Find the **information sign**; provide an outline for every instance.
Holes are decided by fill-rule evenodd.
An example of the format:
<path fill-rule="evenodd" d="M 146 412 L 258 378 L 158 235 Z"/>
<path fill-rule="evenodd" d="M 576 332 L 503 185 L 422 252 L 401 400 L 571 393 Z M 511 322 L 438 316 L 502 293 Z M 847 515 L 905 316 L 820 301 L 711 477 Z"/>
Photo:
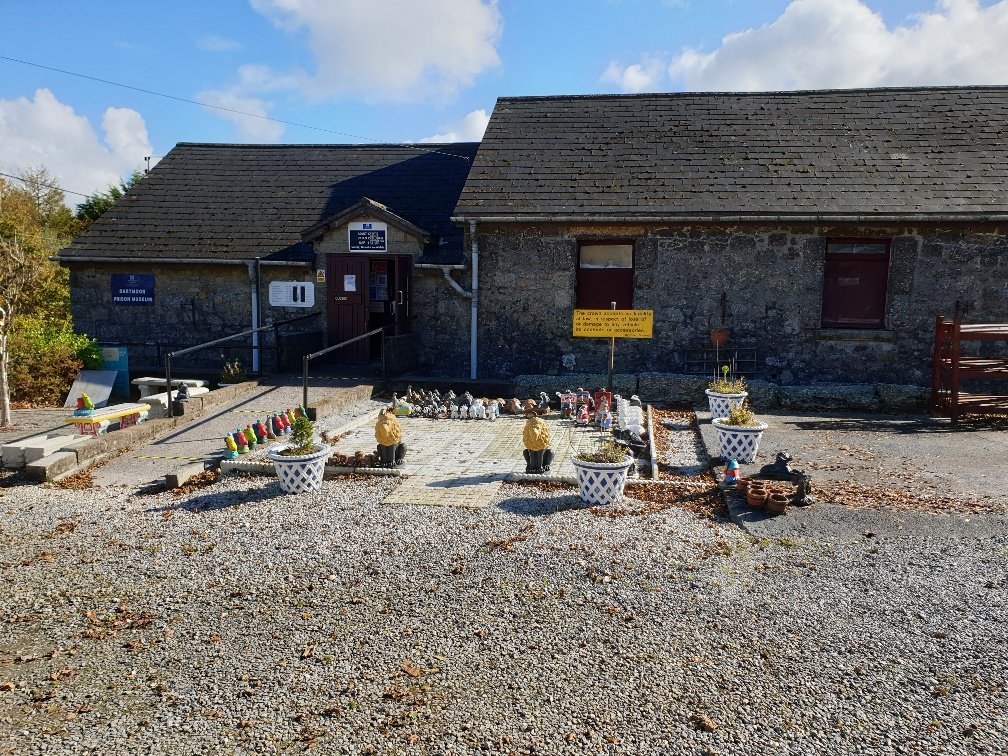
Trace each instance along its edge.
<path fill-rule="evenodd" d="M 152 305 L 154 301 L 154 294 L 155 278 L 153 274 L 115 274 L 111 275 L 111 290 L 112 302 L 117 304 L 138 305 Z"/>
<path fill-rule="evenodd" d="M 349 244 L 349 252 L 387 252 L 387 224 L 380 222 L 367 221 L 365 222 L 353 222 L 348 224 Z"/>
<path fill-rule="evenodd" d="M 573 337 L 618 338 L 652 338 L 653 330 L 653 310 L 575 309 L 573 319 Z"/>

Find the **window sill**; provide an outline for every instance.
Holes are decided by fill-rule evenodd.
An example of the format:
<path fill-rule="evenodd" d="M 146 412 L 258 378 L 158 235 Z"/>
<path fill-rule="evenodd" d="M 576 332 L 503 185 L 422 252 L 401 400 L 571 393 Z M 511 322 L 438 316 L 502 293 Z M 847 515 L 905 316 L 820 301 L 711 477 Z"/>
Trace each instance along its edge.
<path fill-rule="evenodd" d="M 884 342 L 896 342 L 897 333 L 888 329 L 835 328 L 815 328 L 810 329 L 814 338 L 821 340 L 848 341 Z"/>

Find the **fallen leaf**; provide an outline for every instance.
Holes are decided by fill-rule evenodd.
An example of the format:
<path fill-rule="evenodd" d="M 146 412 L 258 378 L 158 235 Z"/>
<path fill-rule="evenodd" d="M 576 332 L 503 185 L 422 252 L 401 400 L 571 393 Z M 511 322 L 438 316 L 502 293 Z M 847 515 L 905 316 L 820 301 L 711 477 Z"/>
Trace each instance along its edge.
<path fill-rule="evenodd" d="M 403 672 L 404 672 L 411 677 L 417 678 L 422 674 L 422 670 L 415 664 L 407 660 L 403 662 L 401 667 Z"/>

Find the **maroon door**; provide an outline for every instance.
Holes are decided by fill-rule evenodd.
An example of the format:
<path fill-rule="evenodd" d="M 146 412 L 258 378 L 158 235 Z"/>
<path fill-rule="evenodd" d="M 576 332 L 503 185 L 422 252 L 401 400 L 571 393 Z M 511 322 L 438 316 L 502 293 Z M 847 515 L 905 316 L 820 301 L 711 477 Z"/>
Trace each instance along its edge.
<path fill-rule="evenodd" d="M 395 335 L 411 333 L 411 307 L 410 286 L 412 274 L 412 257 L 408 255 L 401 255 L 396 258 L 395 272 L 396 276 L 395 306 Z"/>
<path fill-rule="evenodd" d="M 823 327 L 846 328 L 885 328 L 885 323 L 888 275 L 890 259 L 888 242 L 868 241 L 829 241 L 825 258 L 821 323 Z"/>
<path fill-rule="evenodd" d="M 580 245 L 579 250 L 576 289 L 576 308 L 581 309 L 610 309 L 612 302 L 616 302 L 616 309 L 633 309 L 634 272 L 633 245 L 624 243 L 585 243 Z"/>
<path fill-rule="evenodd" d="M 367 258 L 363 256 L 349 256 L 330 254 L 327 259 L 328 303 L 328 341 L 330 346 L 362 334 L 368 330 L 368 292 L 369 288 Z M 332 352 L 332 362 L 346 364 L 368 363 L 370 350 L 367 338 Z"/>

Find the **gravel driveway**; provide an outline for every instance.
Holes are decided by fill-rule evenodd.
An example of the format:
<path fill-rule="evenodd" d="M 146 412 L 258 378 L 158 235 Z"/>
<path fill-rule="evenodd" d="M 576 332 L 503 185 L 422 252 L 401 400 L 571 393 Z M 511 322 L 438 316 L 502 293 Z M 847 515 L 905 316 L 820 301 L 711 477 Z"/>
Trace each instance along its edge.
<path fill-rule="evenodd" d="M 79 491 L 24 487 L 2 489 L 0 509 L 0 753 L 301 753 L 400 753 L 685 754 L 1004 753 L 1008 737 L 1008 531 L 1002 518 L 905 517 L 890 530 L 875 520 L 873 535 L 838 530 L 823 538 L 760 537 L 675 507 L 642 516 L 602 517 L 580 507 L 571 492 L 505 485 L 497 505 L 479 511 L 379 504 L 398 480 L 334 480 L 319 495 L 283 496 L 275 479 L 232 476 L 191 494 L 140 496 L 116 489 Z"/>

